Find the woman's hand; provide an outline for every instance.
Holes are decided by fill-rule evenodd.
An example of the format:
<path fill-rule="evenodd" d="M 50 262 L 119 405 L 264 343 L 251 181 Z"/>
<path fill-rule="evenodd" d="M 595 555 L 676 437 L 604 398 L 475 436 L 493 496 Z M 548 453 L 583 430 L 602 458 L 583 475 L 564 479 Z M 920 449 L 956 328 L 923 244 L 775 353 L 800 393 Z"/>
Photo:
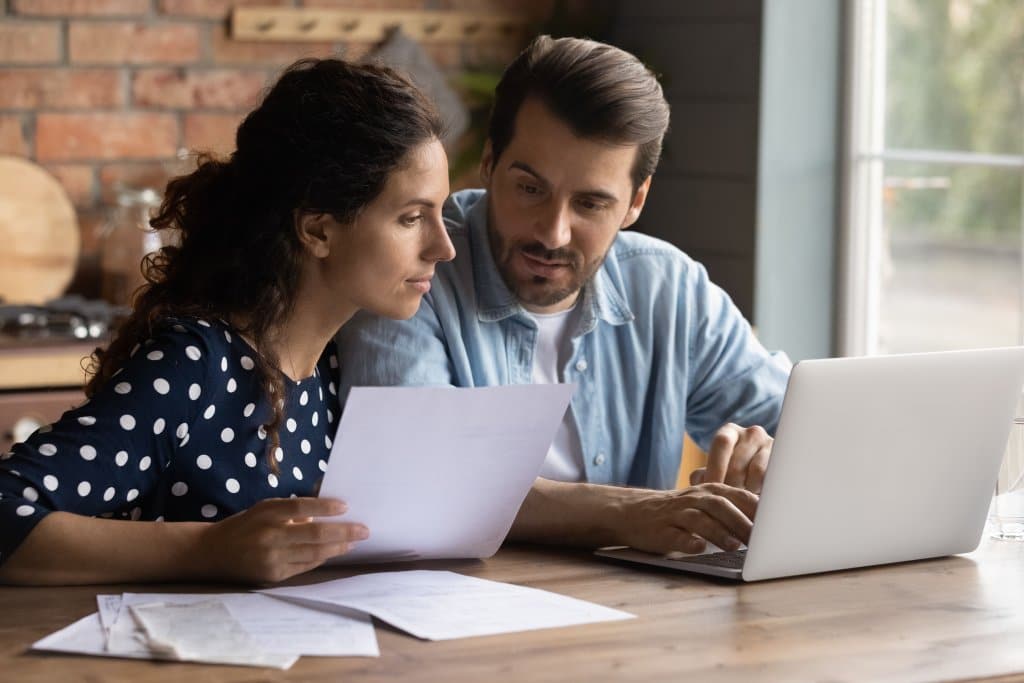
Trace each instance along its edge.
<path fill-rule="evenodd" d="M 278 582 L 317 567 L 330 558 L 346 553 L 355 542 L 369 538 L 368 528 L 360 524 L 324 520 L 323 518 L 341 515 L 348 510 L 344 502 L 335 499 L 313 498 L 278 498 L 260 501 L 251 508 L 208 526 L 199 545 L 200 561 L 208 565 L 210 578 L 255 583 Z"/>

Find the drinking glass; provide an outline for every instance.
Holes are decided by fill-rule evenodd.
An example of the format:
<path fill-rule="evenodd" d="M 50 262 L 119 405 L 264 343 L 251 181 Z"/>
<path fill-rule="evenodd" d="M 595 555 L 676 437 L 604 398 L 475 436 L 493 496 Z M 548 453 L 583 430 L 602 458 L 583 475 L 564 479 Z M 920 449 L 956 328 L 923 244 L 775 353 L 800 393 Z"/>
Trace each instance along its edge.
<path fill-rule="evenodd" d="M 1014 420 L 1005 452 L 989 513 L 991 534 L 993 538 L 1004 540 L 1024 540 L 1024 413 L 1018 408 L 1017 416 Z"/>

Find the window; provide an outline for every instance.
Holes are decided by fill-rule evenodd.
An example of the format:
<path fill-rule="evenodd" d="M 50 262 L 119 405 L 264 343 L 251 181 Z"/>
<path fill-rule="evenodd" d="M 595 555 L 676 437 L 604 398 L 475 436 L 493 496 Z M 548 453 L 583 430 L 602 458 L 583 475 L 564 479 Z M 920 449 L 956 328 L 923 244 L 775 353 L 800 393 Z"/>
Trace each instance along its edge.
<path fill-rule="evenodd" d="M 851 7 L 845 203 L 839 306 L 839 352 L 846 355 L 938 350 L 1024 343 L 1024 206 L 1024 3 L 1020 0 L 853 0 Z"/>

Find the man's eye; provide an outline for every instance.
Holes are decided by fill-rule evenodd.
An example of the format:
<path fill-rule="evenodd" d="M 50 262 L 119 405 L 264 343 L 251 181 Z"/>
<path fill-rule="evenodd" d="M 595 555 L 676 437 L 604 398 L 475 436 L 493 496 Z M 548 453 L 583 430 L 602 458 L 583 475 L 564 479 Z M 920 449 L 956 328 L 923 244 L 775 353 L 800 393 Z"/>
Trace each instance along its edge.
<path fill-rule="evenodd" d="M 533 195 L 538 194 L 540 189 L 535 186 L 523 183 L 520 183 L 518 186 L 520 190 L 526 194 Z"/>
<path fill-rule="evenodd" d="M 591 212 L 598 211 L 604 208 L 602 204 L 591 200 L 582 199 L 584 200 L 579 200 L 578 205 L 585 210 Z"/>

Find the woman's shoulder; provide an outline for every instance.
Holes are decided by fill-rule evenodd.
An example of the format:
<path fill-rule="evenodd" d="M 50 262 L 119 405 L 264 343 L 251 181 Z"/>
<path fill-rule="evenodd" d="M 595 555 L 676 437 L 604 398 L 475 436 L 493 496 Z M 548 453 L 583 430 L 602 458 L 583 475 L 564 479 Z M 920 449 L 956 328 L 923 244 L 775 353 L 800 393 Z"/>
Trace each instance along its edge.
<path fill-rule="evenodd" d="M 229 324 L 221 320 L 186 316 L 166 316 L 156 323 L 149 338 L 143 341 L 134 351 L 140 348 L 154 347 L 158 349 L 173 349 L 183 353 L 187 359 L 204 364 L 219 364 L 225 358 L 237 358 L 244 355 L 252 356 L 254 353 Z"/>

